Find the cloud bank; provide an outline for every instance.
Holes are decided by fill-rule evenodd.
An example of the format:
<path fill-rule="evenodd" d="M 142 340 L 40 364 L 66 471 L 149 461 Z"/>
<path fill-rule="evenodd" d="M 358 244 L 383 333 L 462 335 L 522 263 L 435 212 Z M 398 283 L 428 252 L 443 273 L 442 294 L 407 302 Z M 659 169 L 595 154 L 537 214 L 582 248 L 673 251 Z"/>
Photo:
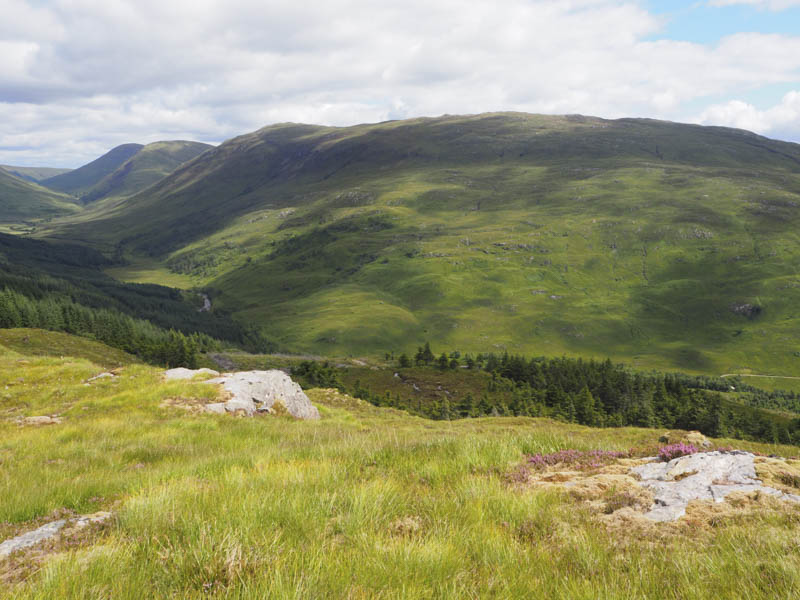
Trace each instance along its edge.
<path fill-rule="evenodd" d="M 506 110 L 552 113 L 582 113 L 608 117 L 641 116 L 730 125 L 746 122 L 759 132 L 800 141 L 797 95 L 788 94 L 780 105 L 764 111 L 737 101 L 736 94 L 800 80 L 800 37 L 739 32 L 710 45 L 658 38 L 664 22 L 636 0 L 507 0 L 501 4 L 486 0 L 334 0 L 288 3 L 283 0 L 100 0 L 0 0 L 0 120 L 0 163 L 77 166 L 119 143 L 182 139 L 216 142 L 275 122 L 294 121 L 340 125 L 416 116 Z M 766 1 L 750 2 L 776 8 L 793 2 Z"/>

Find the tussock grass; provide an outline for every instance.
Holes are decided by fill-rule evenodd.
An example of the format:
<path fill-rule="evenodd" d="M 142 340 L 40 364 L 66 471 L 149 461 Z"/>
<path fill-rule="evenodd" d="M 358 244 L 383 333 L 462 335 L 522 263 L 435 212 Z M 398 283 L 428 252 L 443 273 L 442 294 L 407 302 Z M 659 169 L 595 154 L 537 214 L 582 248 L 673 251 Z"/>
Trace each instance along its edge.
<path fill-rule="evenodd" d="M 791 513 L 720 521 L 717 527 L 698 529 L 695 535 L 634 536 L 607 528 L 588 507 L 556 489 L 532 490 L 509 484 L 505 475 L 523 460 L 523 454 L 573 448 L 622 450 L 654 444 L 661 432 L 631 428 L 600 430 L 531 418 L 492 418 L 437 423 L 311 390 L 323 418 L 317 422 L 299 422 L 286 417 L 244 418 L 189 413 L 160 405 L 168 397 L 212 398 L 215 390 L 203 383 L 163 382 L 159 370 L 138 364 L 125 365 L 116 379 L 82 383 L 101 368 L 85 359 L 31 356 L 0 348 L 0 532 L 23 529 L 61 509 L 89 512 L 110 507 L 116 516 L 95 543 L 66 549 L 46 558 L 40 570 L 0 591 L 0 597 L 26 598 L 513 598 L 790 598 L 800 590 L 799 524 Z M 13 419 L 45 412 L 62 415 L 62 425 L 20 428 Z M 795 454 L 797 448 L 740 444 L 767 453 Z"/>

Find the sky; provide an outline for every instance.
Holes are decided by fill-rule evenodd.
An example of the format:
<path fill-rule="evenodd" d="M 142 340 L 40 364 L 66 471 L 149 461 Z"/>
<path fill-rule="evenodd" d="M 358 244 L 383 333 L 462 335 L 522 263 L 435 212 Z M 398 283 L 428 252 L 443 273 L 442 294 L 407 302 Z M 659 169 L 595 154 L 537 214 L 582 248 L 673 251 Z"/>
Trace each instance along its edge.
<path fill-rule="evenodd" d="M 339 126 L 404 118 L 510 110 L 550 114 L 583 114 L 608 118 L 641 117 L 744 128 L 774 138 L 800 142 L 800 0 L 66 0 L 0 0 L 0 165 L 78 167 L 121 143 L 184 139 L 216 143 L 276 122 L 290 121 Z"/>

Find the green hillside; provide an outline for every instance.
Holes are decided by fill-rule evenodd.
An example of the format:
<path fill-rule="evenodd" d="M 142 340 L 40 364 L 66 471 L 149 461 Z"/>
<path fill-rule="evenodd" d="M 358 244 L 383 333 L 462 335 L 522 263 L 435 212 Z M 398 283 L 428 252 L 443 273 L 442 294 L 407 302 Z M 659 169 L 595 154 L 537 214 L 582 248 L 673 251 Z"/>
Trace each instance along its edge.
<path fill-rule="evenodd" d="M 51 189 L 78 197 L 82 196 L 88 192 L 104 178 L 112 173 L 143 148 L 141 144 L 131 144 L 117 146 L 104 155 L 89 163 L 71 171 L 57 176 L 42 180 L 42 184 Z"/>
<path fill-rule="evenodd" d="M 81 216 L 41 234 L 87 241 L 102 249 L 123 251 L 132 260 L 128 273 L 131 279 L 158 281 L 170 269 L 211 290 L 214 306 L 232 311 L 239 320 L 258 324 L 285 347 L 329 355 L 371 355 L 412 350 L 425 338 L 461 351 L 509 351 L 529 354 L 607 356 L 637 365 L 709 373 L 800 374 L 797 315 L 800 298 L 798 219 L 800 200 L 800 147 L 737 130 L 634 119 L 611 121 L 580 116 L 552 117 L 521 114 L 491 114 L 468 117 L 444 117 L 339 128 L 284 124 L 230 140 L 179 169 L 149 189 L 90 221 Z M 161 266 L 140 270 L 140 261 Z"/>
<path fill-rule="evenodd" d="M 14 175 L 31 182 L 37 183 L 49 178 L 69 172 L 73 169 L 63 168 L 35 167 L 25 167 L 5 165 L 0 165 L 0 167 Z"/>
<path fill-rule="evenodd" d="M 5 229 L 13 225 L 20 226 L 27 222 L 75 213 L 81 209 L 68 196 L 52 191 L 32 182 L 26 181 L 0 167 L 0 228 Z"/>
<path fill-rule="evenodd" d="M 540 418 L 500 417 L 430 422 L 390 408 L 378 408 L 333 390 L 307 389 L 322 418 L 317 421 L 296 421 L 288 417 L 264 416 L 250 419 L 200 413 L 192 408 L 218 398 L 219 390 L 202 382 L 164 381 L 160 369 L 121 360 L 114 377 L 89 381 L 110 366 L 96 357 L 99 349 L 77 339 L 71 352 L 66 337 L 19 330 L 13 343 L 0 331 L 0 462 L 0 541 L 56 521 L 106 510 L 111 516 L 104 524 L 66 530 L 60 537 L 0 560 L 0 596 L 18 599 L 66 598 L 318 598 L 322 599 L 603 598 L 759 599 L 795 597 L 800 586 L 800 555 L 796 552 L 799 508 L 758 493 L 741 494 L 722 503 L 697 502 L 675 523 L 652 523 L 639 516 L 647 499 L 626 473 L 639 457 L 656 450 L 662 430 L 632 428 L 594 429 Z M 776 461 L 764 455 L 796 456 L 798 448 L 721 439 L 713 444 L 760 452 L 759 477 L 772 465 L 797 478 L 799 460 Z M 529 465 L 531 455 L 549 456 L 562 450 L 585 461 L 539 471 Z M 24 419 L 45 415 L 57 418 L 58 423 L 39 427 Z M 51 343 L 63 349 L 59 356 L 37 352 Z M 634 458 L 604 458 L 611 451 Z"/>
<path fill-rule="evenodd" d="M 143 190 L 174 171 L 178 167 L 214 146 L 197 142 L 179 141 L 154 142 L 144 146 L 137 153 L 83 194 L 80 199 L 85 203 L 94 202 L 103 198 L 128 196 Z"/>

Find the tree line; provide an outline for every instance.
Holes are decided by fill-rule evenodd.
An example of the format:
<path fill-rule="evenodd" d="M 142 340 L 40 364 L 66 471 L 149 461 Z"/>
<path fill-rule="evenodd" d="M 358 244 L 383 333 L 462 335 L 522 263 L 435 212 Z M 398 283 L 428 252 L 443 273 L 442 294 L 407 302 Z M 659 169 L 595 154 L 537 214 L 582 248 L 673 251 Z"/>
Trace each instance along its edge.
<path fill-rule="evenodd" d="M 253 352 L 275 351 L 275 345 L 254 328 L 242 325 L 222 311 L 200 312 L 190 300 L 191 293 L 159 285 L 121 283 L 101 271 L 113 263 L 94 249 L 70 244 L 58 244 L 0 234 L 0 327 L 35 327 L 93 338 L 136 355 L 145 361 L 160 365 L 189 366 L 196 364 L 198 353 L 220 348 L 223 342 Z"/>
<path fill-rule="evenodd" d="M 308 383 L 334 387 L 378 406 L 390 406 L 432 419 L 452 419 L 488 416 L 541 416 L 597 427 L 637 426 L 698 430 L 711 437 L 730 437 L 778 443 L 800 443 L 800 418 L 793 418 L 728 399 L 719 391 L 701 388 L 702 379 L 684 375 L 653 372 L 636 372 L 607 360 L 603 361 L 566 358 L 527 357 L 507 354 L 462 355 L 458 352 L 442 353 L 437 357 L 426 342 L 412 359 L 403 353 L 396 362 L 400 375 L 433 369 L 450 370 L 456 373 L 472 370 L 485 371 L 489 376 L 481 384 L 458 398 L 441 393 L 438 398 L 422 402 L 418 394 L 403 396 L 365 385 L 358 381 L 350 386 L 343 386 L 337 368 L 325 363 L 304 363 L 295 369 Z"/>
<path fill-rule="evenodd" d="M 147 362 L 172 367 L 184 366 L 190 368 L 197 368 L 198 352 L 219 349 L 219 342 L 207 335 L 200 333 L 186 335 L 179 331 L 161 329 L 148 321 L 136 319 L 114 310 L 89 308 L 62 297 L 51 296 L 37 301 L 5 287 L 0 293 L 0 328 L 36 328 L 63 332 L 96 340 L 135 355 Z"/>

